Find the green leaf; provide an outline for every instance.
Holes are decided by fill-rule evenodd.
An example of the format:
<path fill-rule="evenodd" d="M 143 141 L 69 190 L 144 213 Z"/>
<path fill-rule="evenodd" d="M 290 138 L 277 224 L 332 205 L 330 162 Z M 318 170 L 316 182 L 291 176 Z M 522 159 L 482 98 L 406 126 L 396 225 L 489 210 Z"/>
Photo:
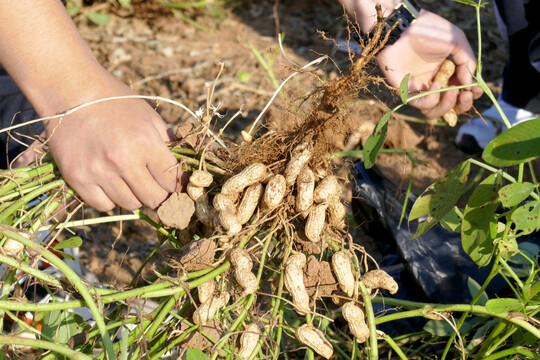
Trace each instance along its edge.
<path fill-rule="evenodd" d="M 185 354 L 185 356 L 186 360 L 206 360 L 210 359 L 204 352 L 198 349 L 192 348 L 188 348 Z"/>
<path fill-rule="evenodd" d="M 67 248 L 76 248 L 81 246 L 83 242 L 81 238 L 77 236 L 69 239 L 67 239 L 58 243 L 54 248 L 56 250 L 61 250 Z"/>
<path fill-rule="evenodd" d="M 470 163 L 465 161 L 453 169 L 444 177 L 433 184 L 416 200 L 409 214 L 409 220 L 417 219 L 424 216 L 428 216 L 427 220 L 419 223 L 418 228 L 412 238 L 417 238 L 425 233 L 452 210 L 461 196 L 463 190 L 467 181 L 470 169 Z"/>
<path fill-rule="evenodd" d="M 131 0 L 118 0 L 119 4 L 124 7 L 127 7 L 131 5 Z"/>
<path fill-rule="evenodd" d="M 497 299 L 491 299 L 487 302 L 485 306 L 487 311 L 493 314 L 498 314 L 506 312 L 510 312 L 519 309 L 522 305 L 520 299 L 510 298 L 499 298 Z"/>
<path fill-rule="evenodd" d="M 484 149 L 482 156 L 485 162 L 495 166 L 501 167 L 517 165 L 535 159 L 540 156 L 540 118 L 527 121 L 518 124 L 509 129 L 498 136 Z"/>
<path fill-rule="evenodd" d="M 45 340 L 65 345 L 72 336 L 81 332 L 81 329 L 79 328 L 75 314 L 61 310 L 51 310 L 53 311 L 46 312 L 43 319 L 43 324 L 41 332 L 41 337 Z"/>
<path fill-rule="evenodd" d="M 451 335 L 454 331 L 454 330 L 447 321 L 443 320 L 429 320 L 424 326 L 424 330 L 428 332 L 434 336 L 447 337 Z M 469 332 L 471 328 L 470 324 L 464 322 L 460 329 L 460 333 L 465 334 Z"/>
<path fill-rule="evenodd" d="M 502 185 L 502 174 L 498 172 L 490 175 L 479 184 L 472 194 L 464 211 L 464 216 L 462 224 L 462 245 L 465 251 L 478 266 L 484 266 L 489 264 L 492 254 L 494 246 L 493 241 L 497 234 L 497 224 L 496 211 L 499 205 L 498 196 L 498 192 Z"/>
<path fill-rule="evenodd" d="M 454 0 L 454 1 L 468 5 L 470 5 L 474 7 L 477 7 L 477 3 L 471 0 Z"/>
<path fill-rule="evenodd" d="M 365 155 L 364 158 L 364 166 L 368 169 L 372 167 L 375 163 L 378 154 L 385 142 L 387 137 L 388 123 L 389 119 L 392 115 L 394 111 L 392 110 L 386 113 L 385 113 L 376 126 L 372 133 L 368 138 L 364 146 Z"/>
<path fill-rule="evenodd" d="M 459 233 L 461 230 L 462 219 L 458 212 L 458 210 L 456 206 L 454 206 L 452 210 L 445 215 L 440 221 L 441 226 L 447 230 L 453 232 Z"/>
<path fill-rule="evenodd" d="M 110 17 L 109 14 L 108 14 L 95 11 L 94 12 L 90 12 L 86 15 L 88 19 L 92 22 L 97 25 L 106 25 L 110 21 Z"/>
<path fill-rule="evenodd" d="M 401 99 L 404 104 L 407 104 L 408 100 L 408 82 L 410 77 L 410 73 L 406 75 L 405 76 L 400 85 L 400 86 L 399 90 Z"/>
<path fill-rule="evenodd" d="M 481 288 L 481 287 L 473 278 L 469 277 L 467 281 L 468 288 L 470 293 L 473 298 L 478 294 Z M 478 305 L 483 306 L 488 302 L 489 298 L 484 290 L 482 293 L 476 303 Z"/>
<path fill-rule="evenodd" d="M 80 9 L 80 7 L 75 4 L 71 2 L 66 6 L 66 9 L 68 13 L 71 17 L 73 17 L 79 13 Z"/>
<path fill-rule="evenodd" d="M 532 192 L 536 186 L 529 182 L 523 182 L 521 183 L 513 183 L 503 187 L 499 191 L 499 197 L 502 204 L 506 207 L 512 207 L 519 204 L 527 198 Z"/>
<path fill-rule="evenodd" d="M 519 235 L 524 235 L 529 234 L 536 230 L 540 229 L 540 201 L 534 200 L 519 207 L 513 212 L 510 218 L 515 224 L 515 229 L 516 235 L 520 231 Z"/>

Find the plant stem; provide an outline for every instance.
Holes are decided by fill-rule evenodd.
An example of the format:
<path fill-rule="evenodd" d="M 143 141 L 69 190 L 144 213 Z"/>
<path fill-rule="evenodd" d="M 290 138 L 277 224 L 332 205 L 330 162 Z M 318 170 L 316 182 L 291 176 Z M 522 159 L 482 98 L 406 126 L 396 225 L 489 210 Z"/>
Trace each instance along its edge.
<path fill-rule="evenodd" d="M 385 334 L 384 340 L 388 343 L 391 348 L 393 349 L 401 360 L 407 360 L 407 358 L 406 356 L 401 349 L 396 343 L 389 335 Z"/>
<path fill-rule="evenodd" d="M 18 336 L 4 335 L 0 335 L 0 344 L 14 345 L 27 346 L 34 348 L 50 350 L 58 353 L 67 357 L 71 359 L 78 360 L 91 360 L 91 357 L 70 349 L 68 347 L 53 343 L 41 340 L 20 337 Z"/>
<path fill-rule="evenodd" d="M 103 339 L 104 345 L 110 360 L 116 359 L 111 340 L 107 331 L 104 320 L 101 314 L 102 310 L 96 304 L 93 299 L 93 297 L 89 290 L 83 282 L 71 268 L 54 254 L 42 246 L 26 238 L 20 234 L 9 230 L 0 230 L 0 234 L 17 241 L 29 248 L 35 250 L 49 262 L 60 270 L 77 290 L 79 292 L 89 309 L 92 313 L 97 326 Z"/>
<path fill-rule="evenodd" d="M 359 283 L 361 294 L 364 304 L 364 308 L 367 320 L 367 324 L 369 329 L 369 344 L 370 348 L 369 357 L 372 360 L 378 360 L 378 343 L 376 329 L 376 325 L 373 308 L 372 306 L 370 293 L 361 280 Z"/>

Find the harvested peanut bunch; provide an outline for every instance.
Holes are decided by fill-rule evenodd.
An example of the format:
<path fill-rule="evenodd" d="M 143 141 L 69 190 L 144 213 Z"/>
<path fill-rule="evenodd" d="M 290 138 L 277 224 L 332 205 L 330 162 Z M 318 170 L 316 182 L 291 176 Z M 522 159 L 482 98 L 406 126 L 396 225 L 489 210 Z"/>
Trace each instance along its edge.
<path fill-rule="evenodd" d="M 253 263 L 248 254 L 244 249 L 236 248 L 231 252 L 230 256 L 231 262 L 234 267 L 235 274 L 236 280 L 244 290 L 243 293 L 244 295 L 253 294 L 257 290 L 258 284 L 256 276 L 252 272 Z"/>
<path fill-rule="evenodd" d="M 366 323 L 365 319 L 365 315 L 363 310 L 353 302 L 348 302 L 342 306 L 342 314 L 345 320 L 347 321 L 350 331 L 360 344 L 365 342 L 369 336 L 369 329 Z"/>
<path fill-rule="evenodd" d="M 306 324 L 305 324 L 296 329 L 295 334 L 297 339 L 311 348 L 318 354 L 322 356 L 327 359 L 331 358 L 333 354 L 333 348 L 329 341 L 325 337 L 321 331 Z"/>
<path fill-rule="evenodd" d="M 381 288 L 389 291 L 390 294 L 395 294 L 398 290 L 399 287 L 396 281 L 387 273 L 383 270 L 372 270 L 365 273 L 361 280 L 368 289 L 379 289 Z"/>
<path fill-rule="evenodd" d="M 303 277 L 303 268 L 306 263 L 306 257 L 302 252 L 289 256 L 285 270 L 285 285 L 292 297 L 295 310 L 301 315 L 306 315 L 309 311 L 309 297 L 304 284 Z"/>
<path fill-rule="evenodd" d="M 248 359 L 253 352 L 259 340 L 261 331 L 258 325 L 252 323 L 247 326 L 244 332 L 240 338 L 240 347 L 237 352 L 236 355 L 242 359 Z"/>
<path fill-rule="evenodd" d="M 332 257 L 332 261 L 331 265 L 342 290 L 350 297 L 354 295 L 356 287 L 355 279 L 352 271 L 352 267 L 351 262 L 349 256 L 342 251 L 339 251 L 334 253 Z"/>

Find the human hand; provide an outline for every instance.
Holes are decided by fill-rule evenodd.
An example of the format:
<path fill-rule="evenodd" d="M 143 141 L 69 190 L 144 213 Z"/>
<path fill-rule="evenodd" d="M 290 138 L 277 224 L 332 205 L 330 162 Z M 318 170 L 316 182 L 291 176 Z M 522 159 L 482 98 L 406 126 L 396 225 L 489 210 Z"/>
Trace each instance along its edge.
<path fill-rule="evenodd" d="M 441 84 L 432 81 L 444 60 L 450 57 L 456 66 L 455 74 L 450 78 L 448 86 L 454 86 L 472 84 L 476 66 L 476 59 L 463 31 L 451 23 L 435 14 L 428 11 L 422 10 L 416 22 L 406 30 L 396 43 L 383 49 L 377 56 L 380 68 L 388 82 L 391 86 L 398 87 L 406 74 L 411 73 L 408 84 L 410 92 L 420 92 L 441 89 Z M 425 96 L 410 102 L 411 105 L 421 110 L 424 116 L 428 118 L 435 118 L 441 116 L 453 108 L 457 113 L 468 111 L 472 106 L 473 100 L 479 98 L 483 92 L 478 86 L 465 89 L 448 91 Z"/>
<path fill-rule="evenodd" d="M 45 125 L 50 150 L 65 180 L 82 198 L 87 204 L 101 211 L 110 210 L 116 205 L 128 210 L 135 210 L 144 204 L 154 209 L 165 200 L 170 193 L 177 190 L 181 171 L 175 158 L 164 143 L 170 140 L 167 127 L 161 118 L 143 99 L 119 99 L 105 102 L 89 106 L 64 117 L 59 121 L 48 121 Z M 132 95 L 130 89 L 115 95 Z"/>

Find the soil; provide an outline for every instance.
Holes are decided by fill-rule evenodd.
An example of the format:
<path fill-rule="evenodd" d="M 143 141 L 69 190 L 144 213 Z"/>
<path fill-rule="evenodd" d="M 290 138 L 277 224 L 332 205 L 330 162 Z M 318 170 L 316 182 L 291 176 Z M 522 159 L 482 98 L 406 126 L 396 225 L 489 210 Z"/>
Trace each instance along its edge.
<path fill-rule="evenodd" d="M 335 41 L 347 39 L 343 10 L 337 1 L 322 0 L 306 2 L 238 1 L 223 6 L 210 0 L 205 11 L 189 9 L 175 15 L 170 9 L 153 1 L 134 0 L 128 8 L 111 2 L 95 2 L 84 7 L 74 19 L 80 31 L 104 67 L 139 93 L 175 100 L 193 111 L 207 109 L 208 91 L 214 89 L 211 103 L 216 133 L 241 109 L 241 114 L 226 126 L 223 138 L 232 144 L 241 142 L 240 133 L 254 122 L 274 93 L 277 85 L 300 67 L 323 55 L 329 56 L 326 60 L 290 81 L 263 116 L 262 121 L 267 130 L 289 129 L 295 122 L 295 117 L 289 109 L 326 81 L 347 73 L 350 65 L 349 54 L 337 50 L 334 42 L 322 39 L 319 30 Z M 155 230 L 141 222 L 94 227 L 81 232 L 86 240 L 81 255 L 82 262 L 106 284 L 127 285 L 144 261 L 159 242 Z M 467 157 L 452 143 L 457 129 L 423 119 L 415 109 L 406 108 L 391 121 L 386 149 L 413 148 L 419 150 L 412 155 L 426 164 L 414 166 L 413 193 L 420 194 L 425 188 Z M 336 137 L 334 145 L 340 150 L 358 150 L 385 111 L 395 103 L 396 98 L 383 87 L 373 84 L 359 94 L 350 115 L 359 124 L 350 138 Z M 490 4 L 482 13 L 483 76 L 496 94 L 500 89 L 500 73 L 506 58 L 506 48 L 498 33 L 493 9 Z M 462 28 L 475 48 L 477 34 L 474 8 L 449 0 L 417 0 L 420 5 L 450 20 Z M 406 188 L 411 169 L 411 160 L 403 154 L 381 154 L 376 165 L 397 185 Z M 158 101 L 155 108 L 174 131 L 178 126 L 189 128 L 190 115 L 179 107 Z M 111 16 L 107 25 L 98 26 L 91 23 L 86 14 L 98 10 Z M 346 178 L 350 176 L 350 162 L 341 161 L 339 175 Z M 474 104 L 479 112 L 490 105 L 485 96 Z M 285 33 L 282 52 L 276 40 L 276 33 Z M 374 67 L 366 69 L 373 77 L 379 74 Z M 472 112 L 461 116 L 462 122 L 476 114 Z M 141 276 L 153 274 L 148 265 Z M 156 221 L 156 213 L 146 209 L 147 213 Z M 88 209 L 87 216 L 97 215 Z M 345 196 L 352 196 L 349 188 Z"/>

